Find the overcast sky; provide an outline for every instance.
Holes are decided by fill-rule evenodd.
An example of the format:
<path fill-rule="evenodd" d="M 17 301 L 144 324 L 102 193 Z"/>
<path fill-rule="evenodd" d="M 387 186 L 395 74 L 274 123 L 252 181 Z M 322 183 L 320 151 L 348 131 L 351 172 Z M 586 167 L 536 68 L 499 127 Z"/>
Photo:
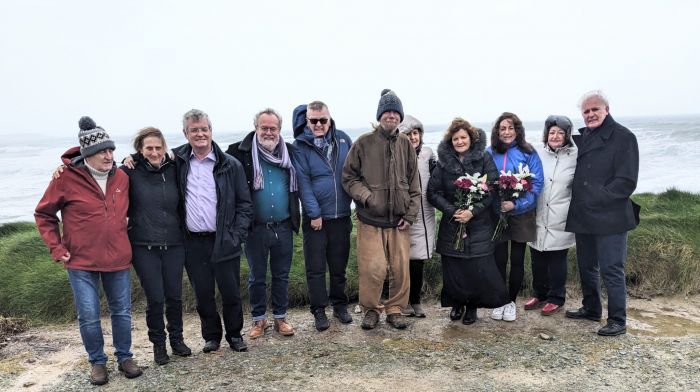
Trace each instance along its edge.
<path fill-rule="evenodd" d="M 700 2 L 695 0 L 637 1 L 409 1 L 358 0 L 354 1 L 139 1 L 3 0 L 0 4 L 0 105 L 2 114 L 0 133 L 14 135 L 28 134 L 77 135 L 77 119 L 88 114 L 112 134 L 131 135 L 140 127 L 154 125 L 170 134 L 180 129 L 182 113 L 194 107 L 210 113 L 215 131 L 251 131 L 254 112 L 269 106 L 282 112 L 285 130 L 290 129 L 291 112 L 296 105 L 316 99 L 326 101 L 340 128 L 362 128 L 374 120 L 381 89 L 392 88 L 403 102 L 405 112 L 429 124 L 445 124 L 458 115 L 475 122 L 493 121 L 503 111 L 513 111 L 526 120 L 542 120 L 551 113 L 564 114 L 578 118 L 576 103 L 583 91 L 600 88 L 608 94 L 614 116 L 686 114 L 700 113 Z"/>

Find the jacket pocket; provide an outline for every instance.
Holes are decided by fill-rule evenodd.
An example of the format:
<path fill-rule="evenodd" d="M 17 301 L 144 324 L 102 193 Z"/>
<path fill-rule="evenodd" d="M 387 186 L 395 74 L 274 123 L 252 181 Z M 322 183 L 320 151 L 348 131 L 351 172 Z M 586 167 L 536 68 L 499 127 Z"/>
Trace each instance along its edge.
<path fill-rule="evenodd" d="M 371 196 L 367 199 L 366 208 L 370 215 L 380 217 L 385 215 L 386 207 L 386 199 L 379 196 L 383 191 L 377 190 L 373 190 Z"/>
<path fill-rule="evenodd" d="M 394 215 L 399 215 L 401 216 L 406 214 L 410 205 L 409 186 L 408 182 L 404 179 L 401 179 L 398 184 L 398 188 L 393 191 L 392 202 L 393 200 L 393 209 Z"/>

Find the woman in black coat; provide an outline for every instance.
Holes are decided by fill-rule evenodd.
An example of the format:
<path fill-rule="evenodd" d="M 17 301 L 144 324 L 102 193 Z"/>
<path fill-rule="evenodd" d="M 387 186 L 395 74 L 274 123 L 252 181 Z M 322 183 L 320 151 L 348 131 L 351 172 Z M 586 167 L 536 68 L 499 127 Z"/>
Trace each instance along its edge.
<path fill-rule="evenodd" d="M 128 232 L 132 248 L 133 257 L 132 262 L 146 296 L 147 302 L 146 317 L 149 339 L 154 345 L 154 361 L 160 365 L 169 362 L 166 346 L 166 339 L 168 336 L 173 354 L 187 357 L 192 351 L 184 344 L 183 336 L 182 303 L 181 299 L 183 270 L 185 259 L 182 214 L 178 190 L 175 163 L 168 155 L 165 140 L 160 130 L 150 127 L 140 130 L 134 140 L 133 169 L 122 166 L 130 180 L 128 221 Z M 163 318 L 164 308 L 167 321 L 167 332 Z"/>
<path fill-rule="evenodd" d="M 465 174 L 474 175 L 475 173 L 486 174 L 488 182 L 498 178 L 498 172 L 491 156 L 485 152 L 486 136 L 484 131 L 474 127 L 468 122 L 457 117 L 449 126 L 438 148 L 438 164 L 431 176 L 428 186 L 428 201 L 443 213 L 439 228 L 436 252 L 440 254 L 443 266 L 443 277 L 442 306 L 452 306 L 450 318 L 456 321 L 464 317 L 463 324 L 472 324 L 477 320 L 476 311 L 478 307 L 495 308 L 508 302 L 508 294 L 495 263 L 493 255 L 494 247 L 491 238 L 495 225 L 495 220 L 491 209 L 492 197 L 488 194 L 481 200 L 482 206 L 467 210 L 457 209 L 456 187 L 454 181 Z M 468 223 L 467 237 L 463 239 L 462 251 L 454 249 L 454 239 L 460 223 Z"/>

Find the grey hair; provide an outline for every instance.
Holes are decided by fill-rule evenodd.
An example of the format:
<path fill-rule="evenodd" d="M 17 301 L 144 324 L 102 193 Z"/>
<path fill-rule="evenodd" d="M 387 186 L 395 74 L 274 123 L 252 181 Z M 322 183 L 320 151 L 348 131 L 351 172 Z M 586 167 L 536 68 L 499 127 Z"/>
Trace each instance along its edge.
<path fill-rule="evenodd" d="M 254 127 L 257 129 L 259 117 L 264 114 L 276 116 L 278 120 L 280 129 L 282 128 L 282 118 L 280 114 L 275 110 L 271 108 L 267 108 L 263 110 L 262 110 L 255 115 L 254 120 Z"/>
<path fill-rule="evenodd" d="M 183 132 L 187 132 L 187 121 L 190 120 L 195 121 L 206 120 L 208 124 L 210 131 L 212 130 L 212 125 L 210 120 L 208 114 L 200 110 L 196 109 L 191 109 L 183 115 Z"/>
<path fill-rule="evenodd" d="M 328 109 L 328 107 L 324 102 L 316 100 L 317 101 L 313 101 L 307 105 L 307 110 L 309 110 L 320 111 L 324 109 Z"/>
<path fill-rule="evenodd" d="M 586 92 L 580 99 L 578 103 L 578 108 L 581 109 L 584 103 L 590 99 L 595 98 L 599 99 L 604 103 L 606 107 L 609 107 L 609 102 L 605 94 L 600 90 L 591 90 L 593 91 Z"/>

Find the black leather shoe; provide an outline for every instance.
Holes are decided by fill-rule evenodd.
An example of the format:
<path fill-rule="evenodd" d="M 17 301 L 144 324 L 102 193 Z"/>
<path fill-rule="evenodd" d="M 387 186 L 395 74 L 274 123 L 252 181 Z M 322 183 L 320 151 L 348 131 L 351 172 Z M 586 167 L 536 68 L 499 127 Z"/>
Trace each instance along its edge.
<path fill-rule="evenodd" d="M 344 309 L 334 309 L 333 316 L 338 319 L 341 323 L 346 324 L 352 323 L 353 322 L 353 318 L 352 317 L 347 310 L 348 309 L 342 308 Z"/>
<path fill-rule="evenodd" d="M 453 306 L 451 311 L 450 312 L 450 319 L 453 321 L 461 320 L 464 315 L 465 310 L 465 306 L 460 305 L 458 306 Z"/>
<path fill-rule="evenodd" d="M 191 349 L 185 344 L 183 340 L 175 340 L 171 339 L 170 342 L 171 347 L 173 356 L 174 355 L 181 356 L 183 357 L 190 356 L 192 353 Z"/>
<path fill-rule="evenodd" d="M 609 321 L 606 325 L 598 330 L 597 334 L 601 336 L 617 336 L 626 333 L 626 326 L 618 323 Z"/>
<path fill-rule="evenodd" d="M 330 327 L 330 323 L 325 313 L 325 309 L 321 308 L 320 309 L 316 309 L 313 313 L 314 317 L 314 321 L 315 327 L 319 332 L 327 329 Z"/>
<path fill-rule="evenodd" d="M 597 322 L 601 320 L 601 316 L 589 313 L 585 308 L 582 307 L 576 310 L 566 310 L 566 318 L 579 319 L 586 319 Z"/>
<path fill-rule="evenodd" d="M 466 312 L 462 321 L 463 325 L 469 325 L 475 323 L 477 320 L 477 309 L 475 308 L 467 308 Z"/>
<path fill-rule="evenodd" d="M 236 352 L 247 352 L 248 348 L 248 347 L 243 338 L 239 337 L 237 338 L 231 338 L 230 342 L 229 343 L 232 350 Z"/>
<path fill-rule="evenodd" d="M 203 348 L 203 352 L 206 353 L 212 352 L 214 351 L 218 351 L 220 347 L 220 343 L 214 340 L 209 340 L 208 342 L 207 340 Z"/>
<path fill-rule="evenodd" d="M 153 348 L 154 360 L 158 365 L 162 365 L 167 364 L 170 360 L 169 356 L 168 356 L 165 342 L 161 342 L 163 343 L 158 343 L 154 344 Z"/>

